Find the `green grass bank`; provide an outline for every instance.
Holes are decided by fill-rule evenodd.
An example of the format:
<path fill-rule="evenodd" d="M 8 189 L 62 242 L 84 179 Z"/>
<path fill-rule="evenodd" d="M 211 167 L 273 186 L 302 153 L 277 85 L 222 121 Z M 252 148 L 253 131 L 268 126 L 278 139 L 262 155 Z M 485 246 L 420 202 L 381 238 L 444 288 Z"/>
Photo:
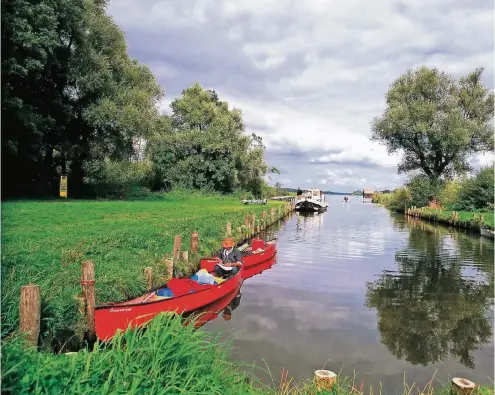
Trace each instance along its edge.
<path fill-rule="evenodd" d="M 424 207 L 422 208 L 412 208 L 405 211 L 405 215 L 410 215 L 422 219 L 440 223 L 455 227 L 472 229 L 478 231 L 482 227 L 494 230 L 494 213 L 478 212 L 454 211 L 436 209 L 434 208 Z"/>
<path fill-rule="evenodd" d="M 41 340 L 49 348 L 54 341 L 66 341 L 68 337 L 84 331 L 84 321 L 79 313 L 76 299 L 80 292 L 81 261 L 89 259 L 95 261 L 96 298 L 98 303 L 123 300 L 138 296 L 147 290 L 143 272 L 144 267 L 153 267 L 153 286 L 161 286 L 166 279 L 167 274 L 163 259 L 172 256 L 174 235 L 182 235 L 182 250 L 189 250 L 191 233 L 196 230 L 199 235 L 199 247 L 197 256 L 190 256 L 188 265 L 178 263 L 174 268 L 175 276 L 191 275 L 197 268 L 199 257 L 209 255 L 220 248 L 219 242 L 226 236 L 226 221 L 231 221 L 234 238 L 241 239 L 242 235 L 237 233 L 236 228 L 242 226 L 246 215 L 254 213 L 259 219 L 264 209 L 269 216 L 270 207 L 276 207 L 276 215 L 283 215 L 283 203 L 269 201 L 267 205 L 243 205 L 240 200 L 230 197 L 192 193 L 176 192 L 165 194 L 156 194 L 146 200 L 132 201 L 19 201 L 2 203 L 2 334 L 8 333 L 18 327 L 20 285 L 35 284 L 41 286 L 42 312 Z"/>

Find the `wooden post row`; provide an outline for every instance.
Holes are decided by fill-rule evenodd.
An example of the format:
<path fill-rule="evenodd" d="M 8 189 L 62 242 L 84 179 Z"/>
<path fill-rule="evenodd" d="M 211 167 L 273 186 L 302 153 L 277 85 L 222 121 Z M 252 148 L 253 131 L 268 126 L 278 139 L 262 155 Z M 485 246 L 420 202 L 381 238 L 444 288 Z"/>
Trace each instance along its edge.
<path fill-rule="evenodd" d="M 34 346 L 37 346 L 40 329 L 41 302 L 40 293 L 40 287 L 37 285 L 30 285 L 21 286 L 20 291 L 20 331 L 25 334 L 29 343 Z"/>

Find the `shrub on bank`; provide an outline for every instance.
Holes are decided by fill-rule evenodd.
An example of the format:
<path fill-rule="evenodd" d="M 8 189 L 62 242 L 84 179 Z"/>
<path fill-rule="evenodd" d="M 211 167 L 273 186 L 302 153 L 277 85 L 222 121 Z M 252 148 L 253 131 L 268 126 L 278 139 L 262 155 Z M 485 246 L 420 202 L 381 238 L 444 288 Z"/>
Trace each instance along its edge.
<path fill-rule="evenodd" d="M 405 207 L 428 207 L 433 200 L 444 209 L 452 211 L 477 212 L 493 212 L 494 204 L 494 167 L 487 167 L 477 172 L 473 177 L 458 181 L 433 181 L 424 176 L 419 176 L 413 177 L 407 186 L 397 189 L 391 193 L 387 194 L 378 193 L 374 196 L 372 202 L 381 204 L 393 210 L 403 211 Z"/>

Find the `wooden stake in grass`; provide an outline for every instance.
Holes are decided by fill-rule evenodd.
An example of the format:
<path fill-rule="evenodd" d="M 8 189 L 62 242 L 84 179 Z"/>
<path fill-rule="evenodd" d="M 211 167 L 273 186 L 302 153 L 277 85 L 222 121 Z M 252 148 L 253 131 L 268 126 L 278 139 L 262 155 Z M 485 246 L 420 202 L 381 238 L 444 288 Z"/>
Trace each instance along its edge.
<path fill-rule="evenodd" d="M 147 291 L 150 291 L 152 288 L 153 287 L 152 282 L 152 267 L 147 267 L 145 268 L 144 269 L 144 275 L 146 282 L 147 287 Z"/>
<path fill-rule="evenodd" d="M 229 238 L 232 234 L 231 228 L 231 224 L 230 222 L 226 222 L 226 233 Z"/>
<path fill-rule="evenodd" d="M 191 235 L 190 250 L 193 254 L 197 253 L 198 249 L 198 239 L 199 237 L 198 233 L 199 232 L 193 231 Z"/>
<path fill-rule="evenodd" d="M 316 386 L 319 391 L 323 389 L 327 390 L 331 390 L 332 386 L 336 383 L 337 376 L 334 372 L 326 370 L 316 370 L 314 373 L 314 378 Z"/>
<path fill-rule="evenodd" d="M 456 377 L 452 379 L 452 383 L 451 392 L 453 394 L 465 395 L 469 395 L 473 392 L 476 387 L 475 383 L 474 383 L 469 380 L 462 378 L 458 378 Z"/>
<path fill-rule="evenodd" d="M 249 229 L 250 224 L 250 220 L 249 215 L 246 215 L 245 218 L 245 222 L 244 224 L 246 229 Z"/>
<path fill-rule="evenodd" d="M 270 212 L 271 222 L 273 223 L 275 219 L 275 209 L 273 206 L 270 210 Z"/>
<path fill-rule="evenodd" d="M 188 264 L 188 251 L 183 251 L 182 254 L 182 259 L 185 264 Z"/>
<path fill-rule="evenodd" d="M 166 268 L 167 276 L 167 281 L 171 279 L 173 276 L 173 270 L 174 264 L 172 259 L 164 259 L 164 261 L 163 261 Z"/>
<path fill-rule="evenodd" d="M 94 261 L 83 261 L 81 266 L 82 272 L 81 281 L 81 285 L 85 296 L 86 304 L 86 319 L 88 330 L 90 336 L 94 336 L 95 332 L 95 318 L 94 314 L 95 310 L 95 280 Z"/>
<path fill-rule="evenodd" d="M 28 342 L 34 346 L 37 346 L 40 329 L 41 300 L 40 297 L 40 287 L 37 285 L 33 285 L 29 285 L 21 286 L 20 293 L 20 331 L 26 334 Z"/>
<path fill-rule="evenodd" d="M 174 237 L 173 256 L 172 255 L 173 262 L 174 264 L 178 262 L 181 244 L 181 236 L 182 235 L 178 234 Z"/>
<path fill-rule="evenodd" d="M 266 210 L 263 210 L 262 215 L 262 220 L 263 222 L 262 221 L 263 230 L 266 226 L 266 221 L 267 217 L 266 219 L 267 215 Z"/>

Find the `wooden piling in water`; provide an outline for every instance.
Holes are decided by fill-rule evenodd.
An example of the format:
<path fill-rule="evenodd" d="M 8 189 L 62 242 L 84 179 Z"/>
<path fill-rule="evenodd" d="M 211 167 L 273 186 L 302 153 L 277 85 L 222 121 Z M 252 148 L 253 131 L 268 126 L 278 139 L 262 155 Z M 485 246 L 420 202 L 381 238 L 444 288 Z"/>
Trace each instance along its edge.
<path fill-rule="evenodd" d="M 21 286 L 20 291 L 20 331 L 24 333 L 29 343 L 34 346 L 37 346 L 40 329 L 41 303 L 40 292 L 40 286 L 30 284 L 28 285 Z"/>
<path fill-rule="evenodd" d="M 190 250 L 193 254 L 196 254 L 198 250 L 198 240 L 199 236 L 197 231 L 193 231 L 191 235 Z"/>
<path fill-rule="evenodd" d="M 226 234 L 229 238 L 232 235 L 231 224 L 230 222 L 226 222 Z"/>
<path fill-rule="evenodd" d="M 95 277 L 94 262 L 90 260 L 86 261 L 83 261 L 81 265 L 81 284 L 85 296 L 86 312 L 86 321 L 89 335 L 92 337 L 95 335 Z"/>
<path fill-rule="evenodd" d="M 178 262 L 179 258 L 181 243 L 181 236 L 180 234 L 176 234 L 174 238 L 173 254 L 172 255 L 173 262 L 174 264 Z"/>
<path fill-rule="evenodd" d="M 146 282 L 146 287 L 147 291 L 149 291 L 153 288 L 152 277 L 152 267 L 148 267 L 144 268 L 144 275 Z"/>

